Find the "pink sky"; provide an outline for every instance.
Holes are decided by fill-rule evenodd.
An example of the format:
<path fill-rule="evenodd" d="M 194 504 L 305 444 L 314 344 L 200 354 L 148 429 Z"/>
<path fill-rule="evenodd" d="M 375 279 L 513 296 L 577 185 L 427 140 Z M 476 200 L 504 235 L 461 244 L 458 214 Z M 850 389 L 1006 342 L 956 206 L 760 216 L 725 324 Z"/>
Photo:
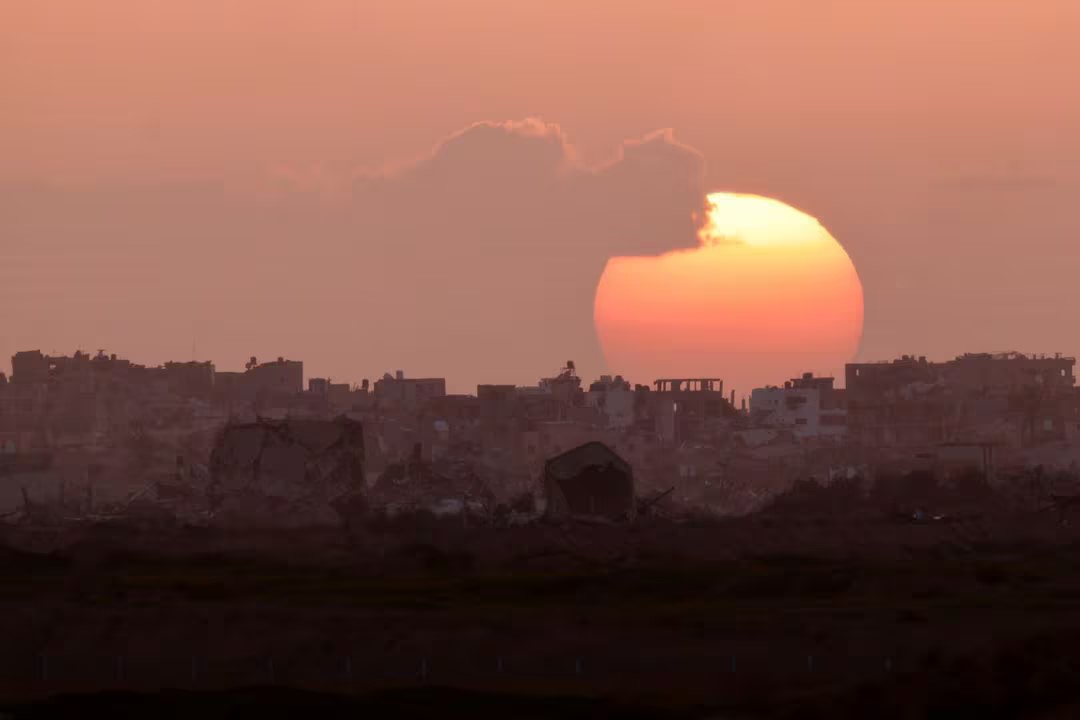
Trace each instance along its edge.
<path fill-rule="evenodd" d="M 500 234 L 423 197 L 402 213 L 451 213 L 450 225 L 409 217 L 409 229 L 369 224 L 344 190 L 355 173 L 427 159 L 438 142 L 473 124 L 537 117 L 559 125 L 579 165 L 594 167 L 613 160 L 621 143 L 666 127 L 704 159 L 704 189 L 757 193 L 783 199 L 817 216 L 848 251 L 862 279 L 867 307 L 861 358 L 879 359 L 906 352 L 942 357 L 968 350 L 1080 351 L 1072 317 L 1078 299 L 1080 96 L 1074 75 L 1080 64 L 1080 5 L 1070 0 L 804 0 L 601 1 L 388 0 L 384 2 L 245 0 L 43 0 L 0 5 L 0 358 L 27 347 L 65 351 L 103 347 L 148 363 L 190 357 L 192 341 L 222 369 L 238 369 L 249 354 L 301 356 L 311 373 L 355 381 L 401 367 L 411 374 L 443 373 L 465 391 L 480 377 L 526 382 L 577 353 L 586 376 L 603 369 L 576 329 L 561 337 L 554 315 L 535 348 L 551 347 L 550 357 L 500 355 L 484 334 L 475 363 L 417 341 L 408 321 L 460 288 L 429 273 L 437 296 L 425 286 L 390 305 L 371 288 L 406 259 L 374 247 L 373 226 L 404 242 L 433 241 L 442 272 L 507 272 L 513 252 L 480 252 L 468 242 Z M 638 164 L 595 185 L 608 213 L 614 189 L 653 198 Z M 456 180 L 408 179 L 418 187 L 502 188 L 477 180 L 466 157 L 448 165 Z M 511 313 L 500 317 L 510 335 L 543 325 L 541 298 L 522 291 L 522 328 Z M 522 170 L 522 182 L 543 201 L 519 208 L 538 217 L 548 204 L 574 196 Z M 525 260 L 552 273 L 576 255 L 563 247 Z M 590 211 L 570 204 L 556 213 L 564 237 L 577 237 L 573 219 Z M 585 238 L 618 225 L 587 218 Z M 459 345 L 465 336 L 449 333 L 441 342 Z M 663 241 L 682 244 L 681 226 Z"/>

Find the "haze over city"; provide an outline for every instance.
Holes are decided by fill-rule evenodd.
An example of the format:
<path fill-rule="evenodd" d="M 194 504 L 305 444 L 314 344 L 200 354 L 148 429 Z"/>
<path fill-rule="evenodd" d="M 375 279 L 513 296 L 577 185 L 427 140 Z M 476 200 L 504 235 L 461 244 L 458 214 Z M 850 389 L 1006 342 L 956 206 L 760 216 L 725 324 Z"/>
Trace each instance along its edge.
<path fill-rule="evenodd" d="M 1059 0 L 0 0 L 0 717 L 258 717 L 802 719 L 1079 718 L 1080 387 L 1076 382 L 1080 249 L 1080 1 Z"/>
<path fill-rule="evenodd" d="M 9 4 L 0 23 L 4 103 L 0 126 L 5 161 L 0 168 L 0 356 L 39 345 L 46 353 L 107 348 L 152 363 L 197 357 L 235 370 L 249 357 L 304 356 L 311 373 L 354 383 L 400 367 L 415 375 L 445 374 L 454 390 L 468 391 L 480 382 L 525 382 L 553 371 L 550 357 L 573 357 L 587 373 L 622 372 L 642 383 L 655 378 L 605 361 L 592 321 L 595 291 L 607 259 L 695 247 L 706 192 L 726 191 L 774 197 L 818 219 L 850 256 L 865 295 L 865 321 L 853 359 L 877 360 L 912 351 L 946 358 L 968 350 L 1080 351 L 1055 318 L 1078 299 L 1071 254 L 1080 226 L 1070 203 L 1077 190 L 1079 99 L 1070 86 L 1080 10 L 1071 2 L 769 2 L 589 3 L 402 2 L 216 3 L 74 2 Z M 667 374 L 720 374 L 743 393 L 762 381 L 736 353 L 714 351 Z M 780 374 L 837 372 L 843 362 L 803 360 Z M 779 301 L 767 325 L 790 310 L 790 301 Z"/>

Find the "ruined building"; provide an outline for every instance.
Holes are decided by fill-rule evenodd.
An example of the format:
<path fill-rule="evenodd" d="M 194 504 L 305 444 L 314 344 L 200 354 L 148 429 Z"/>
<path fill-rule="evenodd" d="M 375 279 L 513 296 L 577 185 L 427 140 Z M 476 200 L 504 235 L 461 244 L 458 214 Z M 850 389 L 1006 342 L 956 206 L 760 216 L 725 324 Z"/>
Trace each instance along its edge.
<path fill-rule="evenodd" d="M 604 375 L 596 382 L 592 383 L 586 396 L 586 404 L 597 409 L 600 413 L 605 427 L 625 429 L 632 426 L 635 421 L 635 396 L 631 385 L 620 375 L 614 376 Z"/>
<path fill-rule="evenodd" d="M 589 442 L 548 460 L 545 465 L 545 493 L 547 501 L 546 514 L 554 519 L 576 516 L 597 516 L 615 519 L 633 519 L 636 508 L 635 484 L 631 466 L 607 446 L 599 442 Z"/>
<path fill-rule="evenodd" d="M 316 420 L 273 421 L 261 419 L 253 423 L 228 425 L 220 434 L 211 454 L 211 509 L 218 524 L 234 526 L 294 526 L 338 524 L 342 518 L 335 508 L 364 493 L 364 445 L 362 424 L 345 418 L 330 421 Z"/>
<path fill-rule="evenodd" d="M 446 382 L 444 378 L 406 378 L 403 372 L 399 370 L 393 376 L 388 373 L 374 383 L 374 394 L 377 405 L 381 410 L 394 413 L 415 414 L 425 406 L 429 401 L 446 395 Z"/>
<path fill-rule="evenodd" d="M 791 429 L 798 438 L 843 438 L 847 430 L 846 390 L 834 388 L 834 377 L 816 377 L 811 373 L 806 373 L 785 383 L 783 387 L 754 388 L 750 396 L 750 414 L 759 426 Z"/>
<path fill-rule="evenodd" d="M 731 420 L 737 413 L 734 407 L 734 393 L 730 399 L 724 397 L 723 380 L 715 378 L 692 378 L 688 379 L 659 379 L 654 382 L 655 390 L 649 394 L 649 414 L 655 419 L 655 430 L 665 444 L 678 446 L 686 442 L 707 441 L 727 427 Z"/>
<path fill-rule="evenodd" d="M 850 442 L 866 447 L 906 447 L 954 442 L 995 442 L 1016 447 L 1066 439 L 1067 422 L 1076 404 L 1074 357 L 1024 355 L 1017 353 L 982 354 L 966 354 L 942 363 L 928 362 L 925 357 L 904 356 L 891 362 L 850 364 L 845 368 Z"/>

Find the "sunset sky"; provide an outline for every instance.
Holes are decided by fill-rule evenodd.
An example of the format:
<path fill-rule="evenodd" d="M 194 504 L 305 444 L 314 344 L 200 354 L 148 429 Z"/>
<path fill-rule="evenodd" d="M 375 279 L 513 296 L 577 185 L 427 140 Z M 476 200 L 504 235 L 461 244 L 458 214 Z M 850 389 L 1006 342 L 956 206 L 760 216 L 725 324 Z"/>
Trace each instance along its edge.
<path fill-rule="evenodd" d="M 698 248 L 670 252 L 657 257 L 617 257 L 609 260 L 598 287 L 595 306 L 596 327 L 608 365 L 632 377 L 668 376 L 674 367 L 689 377 L 707 377 L 723 366 L 727 387 L 743 394 L 753 388 L 781 382 L 794 366 L 821 376 L 843 377 L 843 367 L 857 352 L 862 333 L 863 295 L 858 275 L 845 251 L 820 223 L 812 217 L 778 201 L 753 195 L 717 193 L 708 196 L 709 208 Z"/>
<path fill-rule="evenodd" d="M 942 359 L 964 351 L 1080 352 L 1074 313 L 1080 301 L 1080 132 L 1080 4 L 1072 0 L 722 0 L 617 1 L 359 0 L 11 0 L 0 5 L 0 365 L 16 350 L 107 350 L 148 363 L 197 357 L 234 371 L 250 356 L 303 358 L 308 374 L 355 382 L 400 368 L 410 375 L 445 375 L 458 391 L 474 391 L 477 381 L 531 383 L 572 357 L 590 379 L 605 369 L 592 329 L 592 291 L 609 257 L 658 254 L 694 245 L 691 217 L 703 192 L 730 191 L 778 198 L 817 217 L 840 242 L 858 271 L 866 303 L 859 358 L 875 361 L 908 352 Z"/>

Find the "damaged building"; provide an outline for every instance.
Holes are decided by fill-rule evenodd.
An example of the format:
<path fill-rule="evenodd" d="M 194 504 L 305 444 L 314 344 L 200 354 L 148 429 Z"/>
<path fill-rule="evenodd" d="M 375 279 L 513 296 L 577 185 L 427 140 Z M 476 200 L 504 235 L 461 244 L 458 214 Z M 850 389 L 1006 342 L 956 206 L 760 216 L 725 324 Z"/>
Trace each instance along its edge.
<path fill-rule="evenodd" d="M 544 473 L 547 516 L 553 518 L 580 516 L 604 517 L 612 519 L 633 519 L 637 505 L 632 467 L 604 443 L 589 442 L 547 460 Z"/>
<path fill-rule="evenodd" d="M 477 468 L 472 462 L 463 459 L 443 458 L 433 462 L 426 461 L 422 456 L 421 445 L 417 443 L 410 457 L 402 462 L 388 465 L 369 490 L 369 499 L 371 507 L 379 507 L 391 513 L 425 510 L 433 510 L 451 503 L 461 503 L 462 507 L 469 506 L 482 513 L 492 510 L 496 503 L 496 497 L 479 473 Z"/>
<path fill-rule="evenodd" d="M 220 434 L 211 454 L 211 483 L 209 491 L 211 510 L 216 523 L 233 526 L 267 525 L 276 526 L 335 525 L 343 521 L 336 508 L 364 494 L 364 445 L 362 424 L 343 417 L 335 420 L 296 420 L 274 421 L 261 419 L 253 423 L 228 425 Z"/>
<path fill-rule="evenodd" d="M 891 362 L 850 364 L 845 368 L 850 439 L 854 445 L 877 448 L 928 446 L 959 442 L 974 443 L 994 442 L 1013 447 L 1026 447 L 1067 439 L 1067 420 L 1073 416 L 1076 403 L 1074 357 L 1038 356 L 1012 352 L 967 354 L 943 363 L 928 362 L 925 357 L 904 356 Z"/>
<path fill-rule="evenodd" d="M 725 397 L 723 380 L 717 378 L 659 379 L 654 382 L 655 390 L 647 395 L 649 399 L 649 415 L 654 418 L 656 432 L 666 445 L 677 446 L 685 442 L 698 442 L 707 441 L 727 431 L 732 420 L 738 413 L 734 406 L 734 392 L 729 398 Z"/>
<path fill-rule="evenodd" d="M 755 425 L 768 428 L 791 429 L 797 438 L 842 439 L 847 431 L 846 390 L 834 388 L 834 377 L 817 377 L 810 373 L 805 373 L 800 377 L 785 382 L 783 387 L 768 387 L 754 389 L 751 394 L 750 405 L 750 415 Z"/>

